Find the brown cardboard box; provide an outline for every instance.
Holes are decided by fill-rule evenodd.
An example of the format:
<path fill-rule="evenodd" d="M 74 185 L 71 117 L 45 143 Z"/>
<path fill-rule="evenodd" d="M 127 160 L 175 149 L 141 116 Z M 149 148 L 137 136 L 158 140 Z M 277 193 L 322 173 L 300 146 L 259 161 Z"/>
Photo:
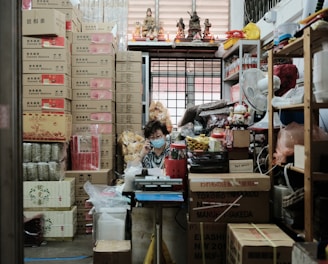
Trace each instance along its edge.
<path fill-rule="evenodd" d="M 115 162 L 114 158 L 104 158 L 106 159 L 101 159 L 100 164 L 101 169 L 108 169 L 112 170 L 114 167 L 114 160 Z"/>
<path fill-rule="evenodd" d="M 28 61 L 24 60 L 22 64 L 23 64 L 23 73 L 40 74 L 40 73 L 47 74 L 45 73 L 54 74 L 66 74 L 71 75 L 71 64 L 66 61 L 36 61 L 38 60 L 32 61 Z"/>
<path fill-rule="evenodd" d="M 74 101 L 76 100 L 72 101 L 72 111 L 76 113 L 77 111 L 78 113 L 85 112 L 108 112 L 108 113 L 112 112 L 113 108 L 113 104 L 111 100 L 107 100 L 83 101 Z"/>
<path fill-rule="evenodd" d="M 141 61 L 139 62 L 130 62 L 132 61 L 126 62 L 128 61 L 124 62 L 117 61 L 116 64 L 116 71 L 137 72 L 141 72 L 142 70 L 142 65 Z"/>
<path fill-rule="evenodd" d="M 89 33 L 100 33 L 98 32 L 106 33 L 110 33 L 112 30 L 115 24 L 115 22 L 82 22 L 82 32 Z"/>
<path fill-rule="evenodd" d="M 140 93 L 126 93 L 118 92 L 120 93 L 116 93 L 116 102 L 119 103 L 142 103 L 142 94 Z"/>
<path fill-rule="evenodd" d="M 128 72 L 130 71 L 123 72 L 117 71 L 116 74 L 116 82 L 124 82 L 133 83 L 133 82 L 137 83 L 141 83 L 142 81 L 142 72 Z"/>
<path fill-rule="evenodd" d="M 95 246 L 93 250 L 94 252 L 93 259 L 93 263 L 96 264 L 131 264 L 132 262 L 131 242 L 130 240 L 114 241 L 104 240 L 101 240 L 97 241 Z"/>
<path fill-rule="evenodd" d="M 44 35 L 48 35 L 65 36 L 66 28 L 66 20 L 65 15 L 57 10 L 53 9 L 33 9 L 29 10 L 22 10 L 22 36 Z"/>
<path fill-rule="evenodd" d="M 77 66 L 78 67 L 82 67 L 86 66 L 87 67 L 92 66 L 99 67 L 109 67 L 114 69 L 115 67 L 115 58 L 113 55 L 109 54 L 110 55 L 104 54 L 106 55 L 72 55 L 72 65 L 73 67 Z"/>
<path fill-rule="evenodd" d="M 214 223 L 192 222 L 188 222 L 187 231 L 188 254 L 187 257 L 188 261 L 186 262 L 189 264 L 225 264 L 226 246 L 226 232 L 227 224 L 223 223 Z"/>
<path fill-rule="evenodd" d="M 247 148 L 232 148 L 228 150 L 228 156 L 229 160 L 234 160 L 249 159 L 250 157 L 249 151 L 249 147 L 245 147 Z"/>
<path fill-rule="evenodd" d="M 321 156 L 324 155 L 328 155 L 328 141 L 313 141 L 312 145 L 312 149 L 311 153 L 312 157 L 312 165 L 313 171 L 317 172 L 322 171 L 323 173 L 322 167 L 326 165 L 322 164 L 321 163 Z M 301 169 L 304 169 L 305 154 L 304 145 L 295 145 L 294 148 L 294 166 Z"/>
<path fill-rule="evenodd" d="M 142 118 L 141 114 L 123 114 L 117 113 L 116 116 L 116 122 L 120 124 L 138 124 L 138 125 L 142 123 Z"/>
<path fill-rule="evenodd" d="M 36 208 L 66 208 L 68 211 L 74 203 L 75 199 L 75 178 L 66 178 L 61 181 L 23 181 L 23 193 L 24 209 L 33 210 Z"/>
<path fill-rule="evenodd" d="M 118 83 L 120 82 L 116 83 L 116 92 L 119 93 L 142 93 L 143 91 L 143 85 L 140 81 L 140 83 L 136 83 L 134 82 L 132 83 L 124 82 Z"/>
<path fill-rule="evenodd" d="M 243 224 L 228 224 L 227 233 L 227 264 L 253 264 L 291 263 L 291 254 L 294 241 L 278 227 L 273 224 L 251 224 L 245 223 Z"/>
<path fill-rule="evenodd" d="M 233 223 L 248 222 L 265 223 L 269 221 L 269 202 L 270 178 L 257 173 L 244 173 L 212 174 L 199 174 L 189 173 L 189 217 L 190 221 L 199 222 L 204 222 Z M 235 207 L 232 203 L 236 203 Z"/>
<path fill-rule="evenodd" d="M 95 77 L 110 78 L 114 78 L 115 76 L 115 68 L 113 67 L 104 67 L 98 66 L 100 67 L 80 66 L 73 66 L 72 69 L 72 77 Z"/>
<path fill-rule="evenodd" d="M 104 43 L 112 43 L 116 41 L 114 36 L 112 33 L 108 32 L 74 32 L 72 35 L 72 42 L 78 44 L 82 44 L 99 43 L 97 44 Z"/>
<path fill-rule="evenodd" d="M 61 61 L 69 63 L 71 63 L 71 58 L 69 50 L 65 49 L 50 48 L 46 49 L 42 48 L 35 48 L 31 49 L 27 48 L 26 49 L 22 49 L 22 54 L 23 60 L 28 61 Z"/>
<path fill-rule="evenodd" d="M 62 210 L 58 211 L 52 210 L 44 210 L 44 207 L 40 210 L 32 211 L 24 211 L 24 216 L 28 218 L 32 218 L 36 215 L 41 214 L 43 215 L 43 237 L 47 240 L 52 241 L 50 240 L 56 239 L 56 241 L 71 239 L 75 236 L 76 231 L 77 215 L 77 207 L 73 206 L 70 210 Z"/>
<path fill-rule="evenodd" d="M 116 112 L 119 113 L 125 113 L 142 114 L 142 103 L 121 103 L 117 102 L 116 105 Z"/>
<path fill-rule="evenodd" d="M 142 124 L 120 124 L 116 123 L 116 130 L 117 134 L 120 134 L 124 132 L 125 131 L 132 131 L 137 133 L 141 133 L 142 131 Z"/>
<path fill-rule="evenodd" d="M 22 38 L 22 47 L 23 49 L 28 48 L 38 48 L 36 49 L 43 48 L 48 48 L 65 49 L 70 47 L 69 45 L 69 41 L 64 37 L 66 36 L 34 36 L 30 37 L 24 36 Z"/>
<path fill-rule="evenodd" d="M 109 89 L 114 90 L 115 88 L 115 78 L 99 77 L 76 77 L 72 78 L 72 89 Z"/>
<path fill-rule="evenodd" d="M 142 52 L 140 51 L 118 51 L 116 55 L 116 61 L 127 62 L 127 61 L 129 62 L 131 61 L 142 62 Z"/>
<path fill-rule="evenodd" d="M 47 85 L 47 86 L 42 85 L 38 86 L 34 86 L 28 85 L 30 86 L 23 86 L 23 97 L 26 98 L 59 98 L 72 99 L 72 89 L 68 87 L 62 86 L 51 86 Z"/>
<path fill-rule="evenodd" d="M 57 114 L 49 113 L 27 112 L 23 112 L 23 141 L 31 141 L 54 142 L 65 142 L 69 141 L 72 134 L 72 116 L 69 114 Z"/>
<path fill-rule="evenodd" d="M 50 0 L 44 1 L 36 0 L 32 0 L 32 4 L 33 8 L 59 8 L 57 9 L 64 8 L 73 8 L 73 6 L 70 0 Z"/>
<path fill-rule="evenodd" d="M 76 171 L 71 170 L 69 171 L 65 171 L 65 177 L 74 178 L 75 178 L 75 181 L 76 185 L 82 185 L 87 181 L 88 181 L 93 184 L 108 184 L 109 180 L 111 180 L 110 177 L 110 170 L 97 170 L 99 171 L 90 170 Z"/>
<path fill-rule="evenodd" d="M 250 131 L 248 130 L 232 130 L 233 134 L 233 147 L 236 148 L 244 148 L 249 147 L 250 143 Z"/>
<path fill-rule="evenodd" d="M 69 75 L 65 74 L 42 74 L 36 73 L 34 74 L 23 74 L 23 84 L 24 86 L 33 85 L 55 86 L 59 85 L 60 86 L 71 87 L 71 78 Z"/>

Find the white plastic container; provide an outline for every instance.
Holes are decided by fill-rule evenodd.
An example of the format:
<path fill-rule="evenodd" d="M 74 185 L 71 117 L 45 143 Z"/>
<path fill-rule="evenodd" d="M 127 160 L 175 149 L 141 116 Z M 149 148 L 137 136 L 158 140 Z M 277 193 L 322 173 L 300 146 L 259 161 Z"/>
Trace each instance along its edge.
<path fill-rule="evenodd" d="M 292 38 L 298 29 L 299 28 L 299 24 L 297 23 L 292 23 L 286 22 L 288 23 L 284 23 L 278 26 L 278 34 L 279 42 L 283 40 L 289 39 Z"/>
<path fill-rule="evenodd" d="M 125 226 L 127 210 L 128 209 L 119 207 L 118 208 L 112 207 L 114 208 L 101 208 L 100 211 L 94 214 L 94 241 L 101 240 L 125 240 Z"/>
<path fill-rule="evenodd" d="M 314 91 L 315 101 L 318 103 L 324 103 L 328 102 L 328 87 L 326 90 Z"/>
<path fill-rule="evenodd" d="M 323 46 L 324 50 L 317 52 L 313 55 L 313 76 L 312 80 L 314 85 L 314 90 L 317 91 L 327 91 L 328 89 L 328 75 L 326 74 L 326 70 L 328 66 L 328 52 L 327 43 L 324 43 Z"/>

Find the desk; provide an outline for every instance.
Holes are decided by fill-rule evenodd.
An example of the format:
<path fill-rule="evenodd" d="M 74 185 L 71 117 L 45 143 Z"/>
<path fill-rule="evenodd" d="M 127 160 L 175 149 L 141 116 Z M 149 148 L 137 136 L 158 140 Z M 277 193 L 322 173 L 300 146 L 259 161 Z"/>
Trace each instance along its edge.
<path fill-rule="evenodd" d="M 155 255 L 154 258 L 155 262 L 154 263 L 158 264 L 162 263 L 162 251 L 163 247 L 162 242 L 162 207 L 170 207 L 174 205 L 178 205 L 184 202 L 183 193 L 181 192 L 171 192 L 161 191 L 157 192 L 147 191 L 135 191 L 135 197 L 136 201 L 142 203 L 146 206 L 150 206 L 154 208 L 154 249 L 153 251 Z"/>

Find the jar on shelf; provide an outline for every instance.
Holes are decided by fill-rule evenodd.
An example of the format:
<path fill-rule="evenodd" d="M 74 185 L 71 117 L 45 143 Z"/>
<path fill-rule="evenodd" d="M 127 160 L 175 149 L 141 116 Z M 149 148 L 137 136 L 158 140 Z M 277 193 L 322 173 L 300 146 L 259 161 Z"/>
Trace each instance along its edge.
<path fill-rule="evenodd" d="M 210 138 L 209 141 L 209 152 L 217 152 L 224 151 L 225 149 L 225 137 L 224 133 L 212 133 Z"/>
<path fill-rule="evenodd" d="M 181 143 L 171 143 L 170 148 L 170 152 L 169 159 L 178 160 L 182 159 L 186 159 L 186 145 Z"/>

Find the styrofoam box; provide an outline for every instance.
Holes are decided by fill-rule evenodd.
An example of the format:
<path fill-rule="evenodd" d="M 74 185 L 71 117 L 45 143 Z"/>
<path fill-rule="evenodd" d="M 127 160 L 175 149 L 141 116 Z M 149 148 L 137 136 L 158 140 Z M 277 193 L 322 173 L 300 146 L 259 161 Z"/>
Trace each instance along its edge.
<path fill-rule="evenodd" d="M 70 208 L 74 204 L 75 200 L 75 178 L 66 178 L 61 181 L 24 181 L 23 186 L 23 193 L 24 207 L 25 209 L 30 208 Z"/>
<path fill-rule="evenodd" d="M 47 210 L 31 211 L 25 211 L 24 214 L 25 217 L 29 218 L 39 214 L 43 215 L 44 224 L 43 229 L 43 236 L 47 241 L 47 238 L 71 238 L 75 236 L 77 225 L 77 207 L 73 206 L 70 210 L 62 211 Z"/>

